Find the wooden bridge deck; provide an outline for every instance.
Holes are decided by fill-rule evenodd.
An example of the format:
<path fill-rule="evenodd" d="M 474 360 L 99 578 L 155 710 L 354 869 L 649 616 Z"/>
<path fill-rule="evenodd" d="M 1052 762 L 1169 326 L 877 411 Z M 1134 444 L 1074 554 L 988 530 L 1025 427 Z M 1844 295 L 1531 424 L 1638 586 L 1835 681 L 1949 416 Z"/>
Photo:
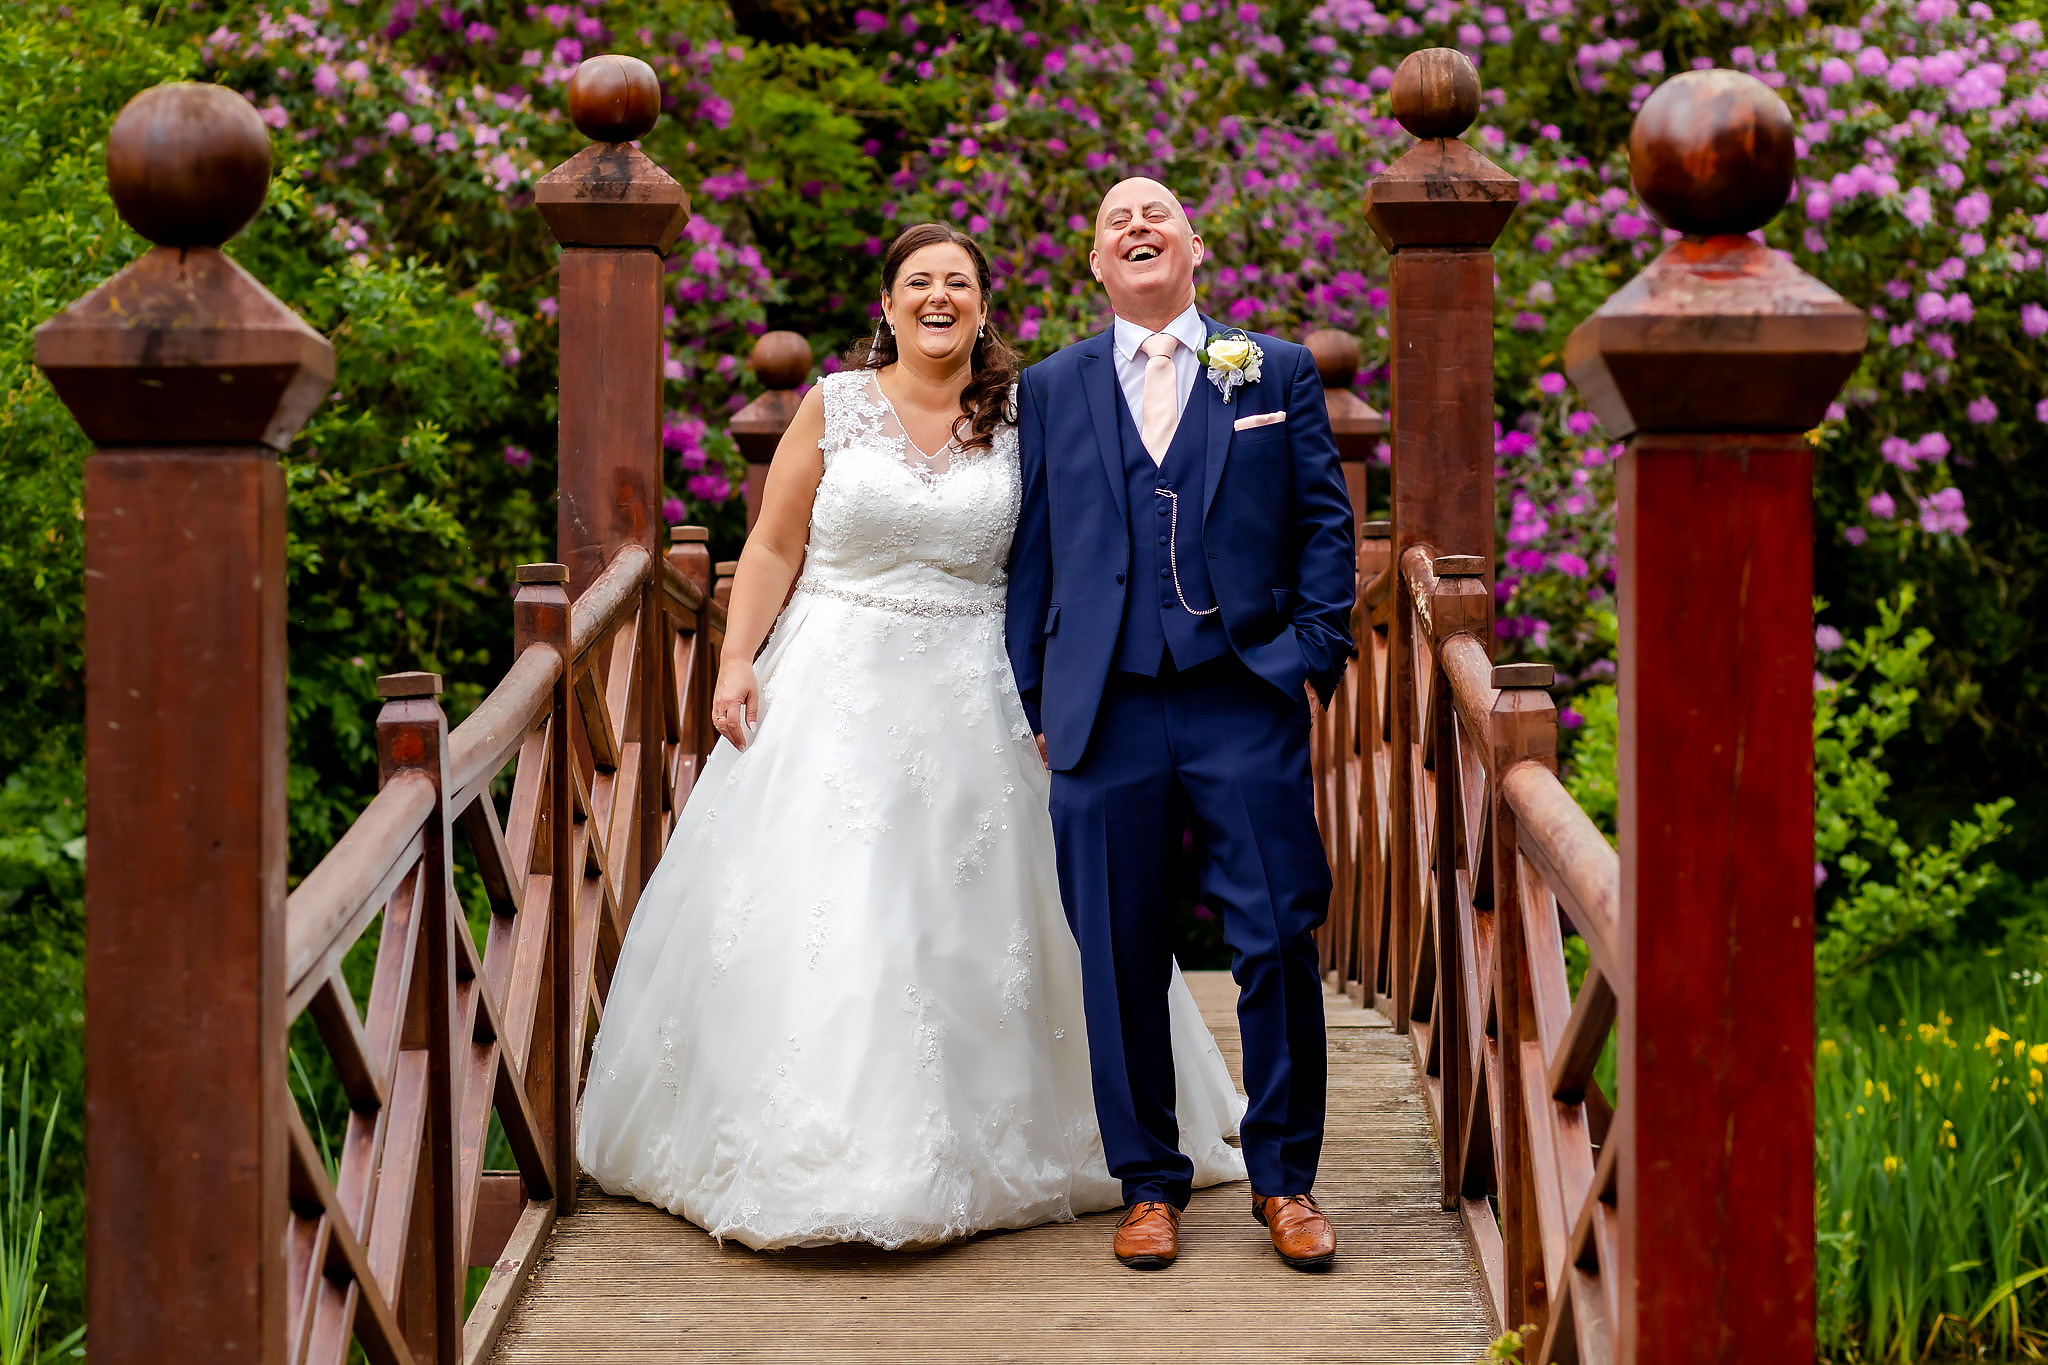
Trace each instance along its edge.
<path fill-rule="evenodd" d="M 1263 1348 L 1277 1360 L 1470 1365 L 1492 1336 L 1481 1279 L 1456 1216 L 1437 1207 L 1439 1168 L 1406 1041 L 1379 1016 L 1332 995 L 1326 1002 L 1330 1031 L 1330 1131 L 1317 1192 L 1339 1231 L 1339 1260 L 1327 1275 L 1305 1275 L 1282 1266 L 1251 1217 L 1243 1184 L 1197 1192 L 1183 1225 L 1183 1258 L 1168 1271 L 1140 1274 L 1117 1267 L 1107 1250 L 1115 1214 L 979 1238 L 926 1254 L 844 1248 L 765 1255 L 718 1244 L 695 1227 L 648 1206 L 607 1197 L 588 1183 L 582 1212 L 558 1226 L 491 1359 L 505 1365 L 629 1365 L 686 1360 L 956 1362 L 1197 1362 L 1234 1360 Z M 1234 985 L 1226 973 L 1195 973 L 1189 981 L 1235 1074 L 1240 1064 Z"/>

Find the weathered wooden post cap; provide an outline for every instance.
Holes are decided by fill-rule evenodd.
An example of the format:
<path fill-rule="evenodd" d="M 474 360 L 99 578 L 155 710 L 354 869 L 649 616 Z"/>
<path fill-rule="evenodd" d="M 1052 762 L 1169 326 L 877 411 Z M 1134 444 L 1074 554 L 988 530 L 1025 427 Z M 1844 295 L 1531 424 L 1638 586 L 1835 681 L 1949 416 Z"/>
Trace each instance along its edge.
<path fill-rule="evenodd" d="M 1462 577 L 1483 577 L 1487 570 L 1487 557 L 1478 555 L 1440 555 L 1432 563 L 1434 574 L 1439 578 Z"/>
<path fill-rule="evenodd" d="M 439 674 L 420 671 L 406 671 L 379 676 L 376 683 L 376 693 L 381 699 L 392 700 L 433 697 L 438 696 L 442 689 L 442 679 Z"/>
<path fill-rule="evenodd" d="M 1422 139 L 1453 138 L 1462 134 L 1478 116 L 1480 101 L 1480 78 L 1471 60 L 1460 50 L 1440 47 L 1411 52 L 1397 67 L 1390 94 L 1394 116 L 1411 135 Z"/>
<path fill-rule="evenodd" d="M 224 87 L 179 83 L 147 89 L 129 102 L 112 125 L 106 156 L 110 192 L 123 217 L 156 246 L 36 330 L 35 360 L 87 436 L 100 446 L 286 446 L 332 384 L 335 357 L 329 343 L 217 248 L 250 220 L 263 203 L 270 167 L 268 133 L 245 99 Z"/>
<path fill-rule="evenodd" d="M 568 101 L 572 122 L 586 136 L 600 143 L 622 143 L 639 139 L 653 129 L 660 116 L 661 89 L 653 69 L 641 59 L 623 55 L 605 53 L 580 62 L 569 82 Z"/>
<path fill-rule="evenodd" d="M 1777 95 L 1759 81 L 1732 71 L 1701 71 L 1676 76 L 1652 94 L 1639 112 L 1629 142 L 1632 174 L 1646 209 L 1685 234 L 1571 333 L 1564 352 L 1567 373 L 1609 434 L 1805 431 L 1817 424 L 1859 361 L 1868 334 L 1865 315 L 1780 253 L 1743 234 L 1766 224 L 1786 202 L 1792 173 L 1793 131 L 1790 115 Z"/>
<path fill-rule="evenodd" d="M 1549 689 L 1554 683 L 1554 666 L 1546 663 L 1524 662 L 1493 666 L 1491 684 L 1496 691 L 1514 688 L 1534 688 Z"/>
<path fill-rule="evenodd" d="M 1746 234 L 1768 224 L 1785 205 L 1792 189 L 1796 158 L 1794 119 L 1783 98 L 1755 77 L 1726 69 L 1685 72 L 1663 83 L 1645 101 L 1635 118 L 1629 141 L 1629 166 L 1636 193 L 1648 215 L 1661 225 L 1691 235 Z"/>
<path fill-rule="evenodd" d="M 740 561 L 734 560 L 716 562 L 714 572 L 719 579 L 730 579 L 735 575 Z"/>
<path fill-rule="evenodd" d="M 709 537 L 708 527 L 694 525 L 683 525 L 671 527 L 671 546 L 708 543 Z"/>
<path fill-rule="evenodd" d="M 680 184 L 630 142 L 653 129 L 660 113 L 660 89 L 651 67 L 638 59 L 609 53 L 584 59 L 571 78 L 567 102 L 573 123 L 593 142 L 535 183 L 535 204 L 560 245 L 603 248 L 642 247 L 666 254 L 689 219 L 689 201 Z"/>
<path fill-rule="evenodd" d="M 1309 334 L 1304 340 L 1316 363 L 1325 398 L 1327 412 L 1342 460 L 1347 463 L 1347 484 L 1356 509 L 1361 508 L 1364 491 L 1363 464 L 1369 453 L 1371 439 L 1385 432 L 1385 418 L 1352 390 L 1363 360 L 1359 341 L 1351 333 L 1323 328 Z"/>
<path fill-rule="evenodd" d="M 271 149 L 267 129 L 247 99 L 220 85 L 177 82 L 155 86 L 134 96 L 118 114 L 108 138 L 105 163 L 111 198 L 125 222 L 154 244 L 181 248 L 221 246 L 250 222 L 264 203 L 271 172 Z"/>
<path fill-rule="evenodd" d="M 1419 141 L 1369 183 L 1365 200 L 1366 217 L 1376 236 L 1389 251 L 1405 247 L 1490 247 L 1520 202 L 1519 181 L 1458 138 L 1474 121 L 1480 109 L 1480 80 L 1470 60 L 1455 49 L 1435 48 L 1411 53 L 1397 68 L 1391 93 L 1395 117 Z"/>
<path fill-rule="evenodd" d="M 1315 360 L 1322 384 L 1327 388 L 1349 389 L 1355 381 L 1362 361 L 1360 344 L 1353 334 L 1332 329 L 1320 329 L 1309 334 L 1304 341 Z"/>
<path fill-rule="evenodd" d="M 1366 521 L 1360 524 L 1359 533 L 1361 539 L 1372 540 L 1390 539 L 1392 534 L 1392 524 L 1390 520 L 1375 519 Z"/>
<path fill-rule="evenodd" d="M 567 565 L 556 563 L 531 563 L 519 565 L 516 570 L 516 581 L 521 584 L 566 584 L 570 578 Z"/>
<path fill-rule="evenodd" d="M 813 352 L 808 340 L 801 334 L 787 329 L 765 332 L 756 341 L 750 357 L 750 367 L 762 384 L 770 390 L 788 390 L 797 388 L 808 378 L 813 360 Z"/>

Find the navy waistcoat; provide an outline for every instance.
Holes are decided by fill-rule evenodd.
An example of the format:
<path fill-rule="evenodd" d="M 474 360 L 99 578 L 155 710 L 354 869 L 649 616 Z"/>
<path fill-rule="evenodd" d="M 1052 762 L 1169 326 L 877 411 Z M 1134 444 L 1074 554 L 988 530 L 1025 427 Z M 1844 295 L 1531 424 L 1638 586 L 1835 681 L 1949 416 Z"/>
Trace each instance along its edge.
<path fill-rule="evenodd" d="M 1216 607 L 1202 535 L 1202 509 L 1207 435 L 1201 393 L 1193 392 L 1163 461 L 1155 466 L 1120 390 L 1117 399 L 1131 547 L 1130 573 L 1114 666 L 1122 671 L 1157 677 L 1167 659 L 1182 671 L 1231 652 L 1220 613 L 1196 616 L 1187 609 L 1206 610 Z M 1179 594 L 1173 580 L 1177 563 Z"/>

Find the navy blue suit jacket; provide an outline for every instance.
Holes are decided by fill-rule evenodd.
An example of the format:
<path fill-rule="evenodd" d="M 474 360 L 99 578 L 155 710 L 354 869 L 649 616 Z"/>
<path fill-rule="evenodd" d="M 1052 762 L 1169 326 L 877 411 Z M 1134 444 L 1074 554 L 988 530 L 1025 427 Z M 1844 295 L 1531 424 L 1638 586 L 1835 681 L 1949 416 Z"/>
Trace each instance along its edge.
<path fill-rule="evenodd" d="M 1304 345 L 1253 333 L 1264 354 L 1260 381 L 1240 386 L 1227 404 L 1205 374 L 1199 375 L 1181 420 L 1207 427 L 1202 534 L 1222 620 L 1233 651 L 1250 669 L 1289 695 L 1300 695 L 1307 680 L 1327 702 L 1352 651 L 1350 617 L 1357 587 L 1354 520 L 1315 362 Z M 1006 647 L 1033 731 L 1045 735 L 1051 768 L 1064 771 L 1081 762 L 1118 641 L 1130 562 L 1126 483 L 1117 423 L 1117 381 L 1111 330 L 1063 349 L 1024 372 L 1018 397 L 1023 503 L 1011 552 Z M 1238 431 L 1235 420 L 1282 410 L 1286 420 Z M 1228 330 L 1204 315 L 1211 336 Z"/>

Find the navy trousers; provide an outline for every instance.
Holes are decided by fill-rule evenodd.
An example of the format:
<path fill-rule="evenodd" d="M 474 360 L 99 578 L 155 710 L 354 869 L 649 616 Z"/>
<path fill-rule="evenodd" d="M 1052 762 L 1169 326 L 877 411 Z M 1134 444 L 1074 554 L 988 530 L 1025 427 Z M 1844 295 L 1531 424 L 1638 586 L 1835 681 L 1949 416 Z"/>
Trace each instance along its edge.
<path fill-rule="evenodd" d="M 1188 812 L 1204 856 L 1201 898 L 1220 918 L 1233 958 L 1249 1107 L 1240 1135 L 1253 1191 L 1267 1195 L 1307 1193 L 1314 1181 L 1323 1135 L 1327 1070 L 1322 995 L 1314 933 L 1327 914 L 1332 881 L 1314 816 L 1306 698 L 1285 696 L 1232 656 L 1156 678 L 1112 671 L 1086 753 L 1075 769 L 1052 774 L 1051 801 L 1062 895 L 1081 953 L 1094 1094 L 1109 1170 L 1121 1183 L 1126 1204 L 1159 1199 L 1184 1208 L 1191 1192 L 1192 1163 L 1179 1151 L 1169 1024 L 1171 861 L 1179 846 L 1178 812 Z"/>

